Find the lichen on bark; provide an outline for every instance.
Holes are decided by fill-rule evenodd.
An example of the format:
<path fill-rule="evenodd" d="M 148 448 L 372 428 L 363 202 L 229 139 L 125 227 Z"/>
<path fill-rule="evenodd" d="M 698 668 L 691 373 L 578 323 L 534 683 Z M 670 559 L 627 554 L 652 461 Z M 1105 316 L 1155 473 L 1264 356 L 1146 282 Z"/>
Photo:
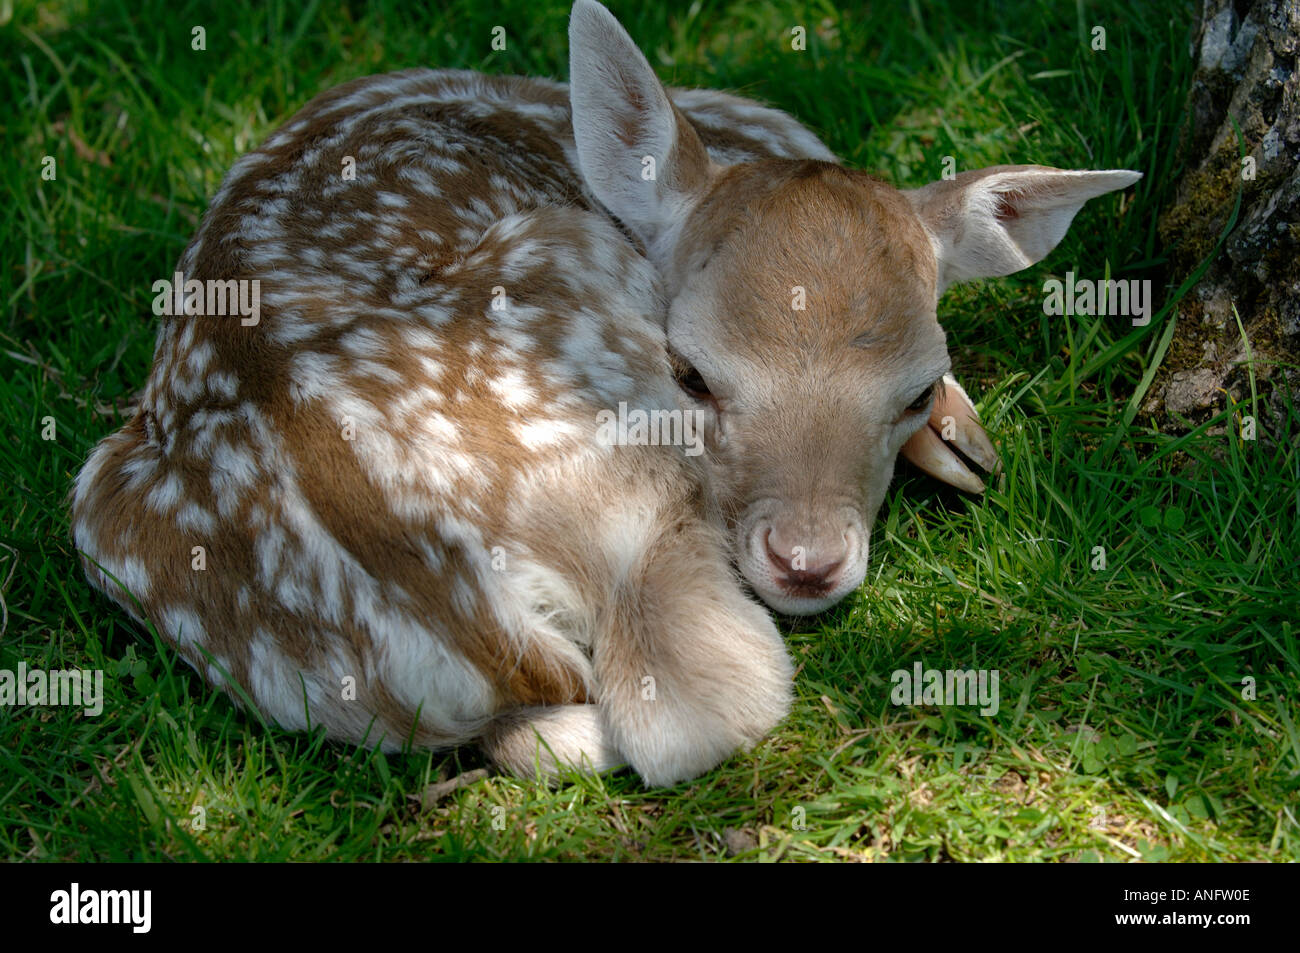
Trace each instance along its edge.
<path fill-rule="evenodd" d="M 1144 404 L 1143 413 L 1168 433 L 1182 431 L 1222 411 L 1228 398 L 1236 405 L 1251 399 L 1251 367 L 1260 401 L 1256 411 L 1259 436 L 1266 441 L 1286 412 L 1287 396 L 1300 407 L 1300 185 L 1300 6 L 1293 0 L 1204 0 L 1200 27 L 1192 54 L 1199 58 L 1188 102 L 1189 113 L 1181 146 L 1185 175 L 1158 226 L 1168 254 L 1172 290 L 1214 252 L 1214 258 L 1205 275 L 1177 305 L 1178 324 L 1170 349 Z M 1215 253 L 1239 199 L 1241 203 L 1236 221 Z"/>

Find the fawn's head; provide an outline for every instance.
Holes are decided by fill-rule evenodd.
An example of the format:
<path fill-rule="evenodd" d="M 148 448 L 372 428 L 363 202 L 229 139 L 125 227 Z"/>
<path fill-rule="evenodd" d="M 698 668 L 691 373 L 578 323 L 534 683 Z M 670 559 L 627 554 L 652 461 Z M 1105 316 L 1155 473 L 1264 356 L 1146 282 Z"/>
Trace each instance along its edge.
<path fill-rule="evenodd" d="M 982 486 L 926 424 L 955 416 L 956 445 L 977 459 L 992 453 L 961 389 L 943 380 L 950 367 L 944 332 L 937 321 L 937 299 L 954 281 L 1013 273 L 1035 263 L 1055 247 L 1085 200 L 1134 183 L 1140 174 L 1124 171 L 1067 171 L 1031 166 L 1004 166 L 970 172 L 905 193 L 863 173 L 818 160 L 773 159 L 723 167 L 712 162 L 694 129 L 674 106 L 638 48 L 608 11 L 593 0 L 577 0 L 570 24 L 571 103 L 578 158 L 584 181 L 600 202 L 641 240 L 668 293 L 667 342 L 680 388 L 704 414 L 705 463 L 713 496 L 732 533 L 739 568 L 761 598 L 776 610 L 797 614 L 820 612 L 860 585 L 866 574 L 870 530 L 903 446 L 923 467 L 971 490 Z"/>

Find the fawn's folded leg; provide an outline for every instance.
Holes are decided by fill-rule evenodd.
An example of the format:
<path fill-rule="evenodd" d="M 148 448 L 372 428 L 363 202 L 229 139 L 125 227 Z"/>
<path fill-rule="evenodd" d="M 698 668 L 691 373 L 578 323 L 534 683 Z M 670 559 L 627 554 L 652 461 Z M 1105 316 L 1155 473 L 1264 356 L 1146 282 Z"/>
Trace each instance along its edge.
<path fill-rule="evenodd" d="M 598 708 L 595 704 L 572 704 L 546 707 L 523 708 L 499 717 L 490 724 L 480 743 L 486 754 L 500 767 L 518 776 L 532 776 L 539 767 L 544 776 L 554 776 L 564 767 L 599 773 L 627 762 L 612 744 Z"/>
<path fill-rule="evenodd" d="M 758 743 L 787 713 L 791 704 L 793 671 L 783 640 L 765 609 L 744 595 L 714 531 L 696 521 L 684 519 L 667 523 L 637 565 L 630 567 L 620 598 L 613 602 L 595 644 L 594 665 L 602 709 L 612 740 L 648 785 L 666 785 L 692 778 L 716 766 L 736 750 Z"/>

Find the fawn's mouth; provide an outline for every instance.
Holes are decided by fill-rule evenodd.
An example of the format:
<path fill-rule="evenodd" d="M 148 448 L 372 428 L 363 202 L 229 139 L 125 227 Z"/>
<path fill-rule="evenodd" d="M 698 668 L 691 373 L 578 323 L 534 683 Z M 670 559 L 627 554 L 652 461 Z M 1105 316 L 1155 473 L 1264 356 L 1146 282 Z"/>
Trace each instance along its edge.
<path fill-rule="evenodd" d="M 806 617 L 820 614 L 830 609 L 856 589 L 861 580 L 856 584 L 845 587 L 818 587 L 816 593 L 805 594 L 800 586 L 771 592 L 767 587 L 760 587 L 746 577 L 747 584 L 756 597 L 770 610 L 781 615 L 791 617 Z"/>
<path fill-rule="evenodd" d="M 866 574 L 869 535 L 855 523 L 845 528 L 842 541 L 823 538 L 817 545 L 812 542 L 796 547 L 774 535 L 772 523 L 765 519 L 757 519 L 738 540 L 737 567 L 753 594 L 771 610 L 788 616 L 806 616 L 818 614 L 832 607 L 861 584 Z"/>

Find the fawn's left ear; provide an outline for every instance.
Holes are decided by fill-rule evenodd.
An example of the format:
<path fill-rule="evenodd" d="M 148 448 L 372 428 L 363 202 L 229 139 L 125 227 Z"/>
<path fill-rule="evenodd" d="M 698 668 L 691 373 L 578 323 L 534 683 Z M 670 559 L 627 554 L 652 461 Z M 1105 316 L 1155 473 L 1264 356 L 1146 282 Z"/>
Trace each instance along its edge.
<path fill-rule="evenodd" d="M 679 229 L 695 202 L 704 194 L 709 182 L 709 157 L 693 127 L 675 107 L 642 53 L 608 9 L 592 0 L 576 0 L 570 19 L 570 92 L 573 126 L 580 169 L 584 181 L 601 203 L 641 239 L 651 260 L 662 265 L 668 260 Z"/>
<path fill-rule="evenodd" d="M 1143 174 L 1129 170 L 1071 171 L 1039 166 L 997 166 L 958 174 L 954 179 L 932 183 L 919 189 L 904 192 L 931 235 L 937 258 L 940 294 L 955 281 L 1012 274 L 1041 260 L 1060 242 L 1078 210 L 1088 200 L 1135 183 Z"/>

